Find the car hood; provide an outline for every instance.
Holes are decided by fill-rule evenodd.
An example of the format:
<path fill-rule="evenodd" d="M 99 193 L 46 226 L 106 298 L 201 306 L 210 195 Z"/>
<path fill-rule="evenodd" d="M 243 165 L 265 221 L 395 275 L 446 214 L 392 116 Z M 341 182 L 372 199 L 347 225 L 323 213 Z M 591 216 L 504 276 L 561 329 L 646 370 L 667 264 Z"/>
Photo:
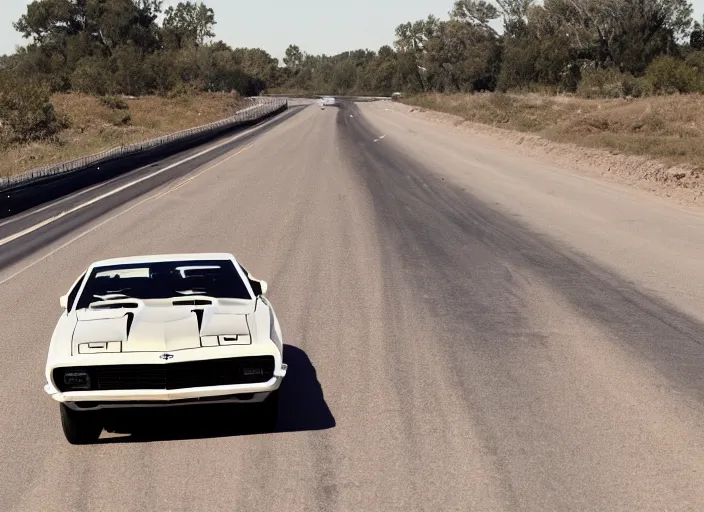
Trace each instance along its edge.
<path fill-rule="evenodd" d="M 73 355 L 92 353 L 130 352 L 165 352 L 209 346 L 228 345 L 250 345 L 252 335 L 249 325 L 254 308 L 248 305 L 226 306 L 219 305 L 200 307 L 180 306 L 176 307 L 150 306 L 142 306 L 132 309 L 89 309 L 78 311 L 76 316 L 77 320 L 72 339 L 72 351 Z"/>

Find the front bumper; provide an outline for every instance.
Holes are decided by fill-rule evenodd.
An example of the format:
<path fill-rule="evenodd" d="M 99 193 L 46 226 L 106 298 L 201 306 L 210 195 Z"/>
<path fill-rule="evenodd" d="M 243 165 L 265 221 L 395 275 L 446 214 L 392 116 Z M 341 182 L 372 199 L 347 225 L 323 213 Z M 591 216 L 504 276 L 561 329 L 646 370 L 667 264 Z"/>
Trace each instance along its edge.
<path fill-rule="evenodd" d="M 287 371 L 287 365 L 283 363 L 274 372 L 274 376 L 268 381 L 263 383 L 214 386 L 165 390 L 145 389 L 116 390 L 102 391 L 86 391 L 60 392 L 50 383 L 45 384 L 44 389 L 55 401 L 66 404 L 70 408 L 77 410 L 134 407 L 157 407 L 187 405 L 197 403 L 254 403 L 263 401 L 272 392 L 278 390 Z"/>

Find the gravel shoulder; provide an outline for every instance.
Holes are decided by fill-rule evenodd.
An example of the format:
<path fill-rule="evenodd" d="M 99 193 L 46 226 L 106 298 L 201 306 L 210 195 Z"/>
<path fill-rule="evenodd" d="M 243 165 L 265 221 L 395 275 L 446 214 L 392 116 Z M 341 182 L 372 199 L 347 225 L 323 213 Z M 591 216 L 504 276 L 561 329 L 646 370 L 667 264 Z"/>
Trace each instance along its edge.
<path fill-rule="evenodd" d="M 472 137 L 490 136 L 495 144 L 520 155 L 550 158 L 550 162 L 583 174 L 630 187 L 682 205 L 704 208 L 704 175 L 701 171 L 699 149 L 701 142 L 692 136 L 694 122 L 687 123 L 679 118 L 677 126 L 674 119 L 663 120 L 654 114 L 651 102 L 644 100 L 625 105 L 614 100 L 601 102 L 583 100 L 572 106 L 567 99 L 548 101 L 541 97 L 521 97 L 515 102 L 543 111 L 549 111 L 558 106 L 570 107 L 569 121 L 551 120 L 549 114 L 544 114 L 545 135 L 530 132 L 539 131 L 541 124 L 522 130 L 513 129 L 509 120 L 504 129 L 495 117 L 479 122 L 468 121 L 466 117 L 403 103 L 385 102 L 385 108 L 452 129 L 456 133 Z M 657 107 L 663 117 L 675 117 L 689 106 L 689 115 L 702 109 L 701 101 L 692 100 L 679 106 L 676 99 L 658 98 Z M 660 134 L 650 137 L 645 134 L 631 133 L 636 127 L 640 127 L 654 119 L 659 121 L 659 131 L 665 131 L 669 125 L 674 135 Z M 471 113 L 481 120 L 493 112 L 476 112 L 482 105 L 474 105 Z M 534 114 L 528 119 L 519 119 L 526 123 L 538 123 L 541 114 Z M 602 132 L 604 126 L 611 126 L 615 133 Z M 649 153 L 667 155 L 660 159 Z M 445 104 L 436 99 L 440 106 Z"/>

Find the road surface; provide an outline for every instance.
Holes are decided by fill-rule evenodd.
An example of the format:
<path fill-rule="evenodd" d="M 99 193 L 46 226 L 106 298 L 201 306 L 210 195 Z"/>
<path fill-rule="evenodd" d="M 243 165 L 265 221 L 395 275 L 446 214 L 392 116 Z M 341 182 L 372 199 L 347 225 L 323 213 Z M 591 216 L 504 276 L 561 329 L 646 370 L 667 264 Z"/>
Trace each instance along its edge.
<path fill-rule="evenodd" d="M 78 210 L 34 231 L 26 219 L 0 225 L 4 238 L 21 227 L 31 231 L 0 246 L 8 257 L 0 270 L 1 342 L 0 415 L 0 509 L 8 511 L 416 511 L 695 511 L 704 509 L 704 298 L 704 217 L 634 192 L 579 176 L 542 162 L 497 151 L 490 139 L 469 138 L 374 103 L 321 110 L 314 104 L 262 133 L 233 141 L 213 159 L 137 195 L 115 194 L 99 201 L 104 210 Z M 279 432 L 259 435 L 244 428 L 232 408 L 207 408 L 127 420 L 120 431 L 91 446 L 71 446 L 62 437 L 57 405 L 41 390 L 48 339 L 59 313 L 58 299 L 91 260 L 124 255 L 187 251 L 232 251 L 256 277 L 266 279 L 283 328 L 289 372 L 283 389 Z"/>

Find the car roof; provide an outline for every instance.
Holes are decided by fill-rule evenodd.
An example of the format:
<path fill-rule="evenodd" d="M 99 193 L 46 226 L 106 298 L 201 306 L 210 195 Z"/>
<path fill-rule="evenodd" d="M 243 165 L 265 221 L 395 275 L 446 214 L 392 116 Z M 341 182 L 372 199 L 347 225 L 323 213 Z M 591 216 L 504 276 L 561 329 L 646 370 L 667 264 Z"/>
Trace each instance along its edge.
<path fill-rule="evenodd" d="M 138 255 L 101 260 L 92 263 L 91 267 L 97 267 L 138 263 L 156 263 L 174 261 L 220 260 L 236 260 L 232 254 L 228 253 L 173 253 L 171 254 Z"/>

